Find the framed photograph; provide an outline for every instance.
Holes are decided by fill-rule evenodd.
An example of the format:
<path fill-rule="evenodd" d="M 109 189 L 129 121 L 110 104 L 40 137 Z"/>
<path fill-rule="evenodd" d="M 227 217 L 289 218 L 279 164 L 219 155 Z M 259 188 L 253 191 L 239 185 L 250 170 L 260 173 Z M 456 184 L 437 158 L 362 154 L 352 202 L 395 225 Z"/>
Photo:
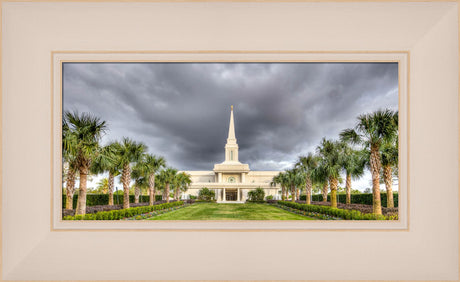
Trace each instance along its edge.
<path fill-rule="evenodd" d="M 121 53 L 100 54 L 53 52 L 54 98 L 54 141 L 65 149 L 55 154 L 54 225 L 55 229 L 131 229 L 276 230 L 367 229 L 404 230 L 408 228 L 407 199 L 407 158 L 401 152 L 398 163 L 398 145 L 407 149 L 407 130 L 398 130 L 398 118 L 401 128 L 407 128 L 407 53 L 296 53 L 287 52 L 243 54 L 217 53 Z M 381 145 L 381 162 L 385 162 L 385 148 L 393 148 L 394 163 L 387 163 L 390 181 L 376 189 L 385 204 L 373 204 L 371 189 L 370 148 L 365 138 L 376 138 Z M 86 127 L 80 124 L 87 117 L 104 128 L 94 150 L 87 158 L 78 159 L 78 149 L 86 140 L 81 137 Z M 369 128 L 369 132 L 351 129 L 358 125 L 360 116 L 378 126 L 388 120 L 388 130 L 383 135 L 378 128 Z M 63 177 L 76 181 L 87 161 L 91 161 L 86 182 L 63 189 Z M 143 151 L 123 167 L 121 156 L 126 154 L 123 147 L 131 145 Z M 74 190 L 83 184 L 88 193 L 84 198 Z M 348 128 L 362 140 L 345 139 Z M 129 90 L 130 77 L 135 78 L 136 91 Z M 334 96 L 342 96 L 340 104 L 333 105 Z M 87 214 L 78 210 L 77 205 L 85 205 Z M 189 180 L 183 184 L 177 183 L 183 175 Z M 154 164 L 163 161 L 150 171 L 148 162 Z M 278 90 L 273 87 L 281 81 L 286 81 Z M 344 109 L 346 118 L 339 115 L 338 108 Z M 335 108 L 333 115 L 326 112 L 329 107 Z M 131 104 L 121 103 L 124 95 Z M 270 140 L 271 145 L 255 140 Z M 252 87 L 247 80 L 258 81 Z M 102 191 L 103 183 L 107 183 L 106 192 Z M 346 105 L 348 99 L 356 109 Z M 101 87 L 95 86 L 95 81 L 100 81 Z M 374 213 L 373 207 L 379 208 L 380 212 Z M 130 178 L 124 184 L 125 174 Z M 385 197 L 397 199 L 388 202 Z M 126 136 L 116 136 L 117 131 Z M 317 129 L 313 127 L 321 120 Z M 245 155 L 258 157 L 250 159 Z"/>
<path fill-rule="evenodd" d="M 2 141 L 2 280 L 430 280 L 458 280 L 459 227 L 458 208 L 459 139 L 458 128 L 458 2 L 391 3 L 369 2 L 292 2 L 288 3 L 268 2 L 7 2 L 2 2 Z M 337 263 L 324 264 L 332 252 Z M 368 259 L 378 252 L 378 262 Z"/>

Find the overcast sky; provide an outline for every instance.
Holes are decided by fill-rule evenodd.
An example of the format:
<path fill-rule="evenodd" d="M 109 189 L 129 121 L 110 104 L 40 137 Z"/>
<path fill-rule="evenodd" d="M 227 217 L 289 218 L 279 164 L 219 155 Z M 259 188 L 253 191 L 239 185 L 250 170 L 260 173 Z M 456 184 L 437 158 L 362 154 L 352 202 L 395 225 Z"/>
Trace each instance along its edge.
<path fill-rule="evenodd" d="M 224 161 L 224 148 L 228 132 L 230 105 L 234 105 L 234 112 L 236 136 L 239 146 L 239 161 L 249 164 L 251 170 L 283 170 L 291 167 L 299 155 L 314 151 L 322 137 L 337 139 L 341 130 L 355 126 L 357 115 L 385 108 L 398 110 L 398 63 L 64 63 L 64 110 L 93 113 L 107 122 L 109 130 L 103 138 L 103 143 L 120 139 L 125 136 L 147 144 L 150 153 L 164 156 L 168 164 L 180 170 L 212 170 L 214 164 Z M 365 177 L 353 184 L 356 188 L 370 187 L 370 176 L 368 172 Z"/>

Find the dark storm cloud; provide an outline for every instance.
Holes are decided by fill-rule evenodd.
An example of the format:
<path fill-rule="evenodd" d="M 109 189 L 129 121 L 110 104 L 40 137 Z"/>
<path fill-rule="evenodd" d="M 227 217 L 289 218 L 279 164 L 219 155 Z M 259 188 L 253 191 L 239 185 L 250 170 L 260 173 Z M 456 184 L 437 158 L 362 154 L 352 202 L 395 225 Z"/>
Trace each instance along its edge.
<path fill-rule="evenodd" d="M 249 163 L 252 170 L 281 170 L 291 165 L 298 155 L 314 150 L 322 137 L 335 138 L 342 129 L 354 126 L 357 115 L 383 108 L 398 109 L 398 66 L 393 63 L 322 63 L 290 63 L 268 64 L 230 63 L 224 64 L 192 63 L 115 63 L 66 63 L 64 67 L 64 110 L 75 110 L 94 113 L 108 122 L 110 130 L 103 141 L 117 140 L 124 136 L 143 142 L 148 146 L 151 153 L 164 156 L 170 165 L 183 170 L 211 170 L 214 164 L 223 161 L 228 128 L 230 105 L 234 105 L 236 135 L 240 149 L 240 162 Z"/>

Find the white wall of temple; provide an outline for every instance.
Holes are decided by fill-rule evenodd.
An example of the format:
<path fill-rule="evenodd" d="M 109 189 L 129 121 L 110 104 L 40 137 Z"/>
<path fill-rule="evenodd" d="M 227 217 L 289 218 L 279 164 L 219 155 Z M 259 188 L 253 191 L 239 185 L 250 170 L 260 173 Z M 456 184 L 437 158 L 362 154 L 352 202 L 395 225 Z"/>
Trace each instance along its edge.
<path fill-rule="evenodd" d="M 246 183 L 268 183 L 268 184 L 273 181 L 273 177 L 277 175 L 278 175 L 279 171 L 250 171 L 246 176 Z"/>
<path fill-rule="evenodd" d="M 274 197 L 274 199 L 281 199 L 281 197 L 279 193 L 280 188 L 276 187 L 271 187 L 269 188 L 263 188 L 265 193 L 265 197 L 269 196 L 270 195 Z M 198 196 L 199 192 L 199 190 L 203 188 L 203 187 L 199 188 L 190 188 L 184 193 L 183 194 L 181 198 L 184 199 L 189 199 L 191 194 L 193 196 Z M 235 190 L 235 188 L 229 187 L 212 188 L 206 187 L 211 190 L 215 191 L 217 198 L 218 201 L 221 201 L 224 189 L 227 190 Z M 256 188 L 236 188 L 239 189 L 240 196 L 240 200 L 243 201 L 247 200 L 247 195 L 249 191 L 254 190 L 259 187 L 254 187 Z"/>
<path fill-rule="evenodd" d="M 191 175 L 192 184 L 193 183 L 212 183 L 217 182 L 217 180 L 214 172 L 212 171 L 183 171 L 186 173 Z"/>
<path fill-rule="evenodd" d="M 234 177 L 237 183 L 247 183 L 251 184 L 258 183 L 263 183 L 268 184 L 273 181 L 273 177 L 277 175 L 280 171 L 251 171 L 245 174 L 242 182 L 242 177 L 241 173 L 222 173 L 222 183 L 228 183 L 228 177 Z M 218 182 L 215 171 L 184 171 L 191 175 L 192 183 L 214 183 Z"/>

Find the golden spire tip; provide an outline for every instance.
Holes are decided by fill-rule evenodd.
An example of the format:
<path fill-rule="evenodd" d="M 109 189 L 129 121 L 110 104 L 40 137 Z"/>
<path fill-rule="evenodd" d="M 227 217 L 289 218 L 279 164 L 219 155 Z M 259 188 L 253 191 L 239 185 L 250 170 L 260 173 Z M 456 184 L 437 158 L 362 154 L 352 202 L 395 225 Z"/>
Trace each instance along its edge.
<path fill-rule="evenodd" d="M 231 105 L 231 109 L 233 112 L 233 105 Z"/>

